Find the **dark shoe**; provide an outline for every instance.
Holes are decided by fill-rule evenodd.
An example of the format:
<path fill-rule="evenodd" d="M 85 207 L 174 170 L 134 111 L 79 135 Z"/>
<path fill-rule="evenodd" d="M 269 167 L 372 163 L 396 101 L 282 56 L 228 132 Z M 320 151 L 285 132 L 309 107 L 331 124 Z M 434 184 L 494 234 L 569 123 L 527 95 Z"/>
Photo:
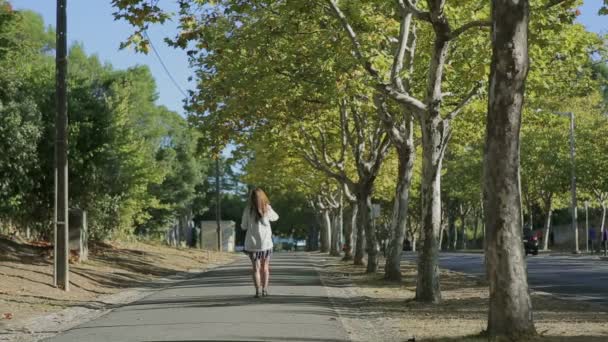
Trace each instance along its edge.
<path fill-rule="evenodd" d="M 267 289 L 263 289 L 262 292 L 262 296 L 266 297 L 269 296 L 268 290 Z"/>
<path fill-rule="evenodd" d="M 260 298 L 259 290 L 257 288 L 256 290 L 256 294 L 255 292 L 254 298 Z"/>

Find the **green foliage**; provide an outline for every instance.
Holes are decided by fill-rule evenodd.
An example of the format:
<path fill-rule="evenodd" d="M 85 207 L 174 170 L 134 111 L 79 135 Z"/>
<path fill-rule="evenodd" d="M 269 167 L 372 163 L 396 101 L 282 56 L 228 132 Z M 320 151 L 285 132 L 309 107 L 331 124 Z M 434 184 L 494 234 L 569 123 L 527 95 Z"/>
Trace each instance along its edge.
<path fill-rule="evenodd" d="M 571 106 L 576 112 L 577 117 L 576 121 L 577 155 L 577 177 L 579 184 L 579 188 L 583 193 L 582 197 L 595 203 L 600 204 L 608 199 L 608 178 L 605 171 L 608 170 L 608 135 L 605 133 L 608 128 L 608 118 L 599 105 L 600 99 L 599 94 L 593 94 L 588 97 L 571 102 Z"/>
<path fill-rule="evenodd" d="M 604 0 L 604 6 L 601 7 L 598 13 L 600 15 L 608 15 L 608 0 Z"/>
<path fill-rule="evenodd" d="M 302 158 L 300 150 L 308 144 L 298 132 L 301 128 L 318 140 L 325 131 L 330 158 L 339 156 L 340 144 L 337 104 L 339 99 L 355 95 L 371 97 L 370 80 L 353 55 L 351 43 L 337 20 L 329 14 L 323 2 L 286 1 L 180 0 L 175 18 L 179 23 L 179 33 L 167 40 L 170 44 L 186 51 L 196 72 L 197 88 L 189 101 L 190 122 L 202 132 L 204 145 L 218 151 L 229 142 L 238 145 L 237 155 L 246 162 L 244 181 L 250 184 L 260 184 L 277 193 L 301 193 L 305 196 L 317 193 L 328 179 L 325 175 L 314 171 Z M 533 0 L 530 27 L 530 71 L 526 87 L 526 105 L 522 133 L 522 184 L 533 203 L 551 194 L 560 206 L 560 195 L 567 190 L 568 178 L 567 128 L 563 119 L 547 114 L 553 110 L 572 110 L 564 107 L 574 99 L 582 99 L 602 86 L 606 88 L 605 64 L 595 63 L 590 56 L 604 51 L 603 40 L 574 21 L 581 1 L 569 1 L 548 7 L 546 1 Z M 454 123 L 453 138 L 444 163 L 444 199 L 477 206 L 481 197 L 480 180 L 484 137 L 485 97 L 468 106 Z M 364 53 L 387 82 L 399 27 L 396 3 L 373 0 L 369 1 L 341 1 L 340 6 L 356 33 Z M 448 111 L 456 106 L 475 83 L 488 78 L 490 49 L 488 29 L 471 29 L 456 39 L 449 52 L 442 84 L 446 96 L 442 105 Z M 141 32 L 150 24 L 165 21 L 171 14 L 142 0 L 115 1 L 116 17 L 132 23 L 137 30 L 127 43 L 138 45 L 145 52 L 146 41 Z M 433 32 L 429 24 L 417 21 L 415 25 L 418 39 L 413 75 L 403 69 L 403 76 L 411 76 L 411 94 L 424 99 Z M 472 20 L 486 20 L 489 16 L 489 2 L 470 0 L 447 3 L 446 14 L 455 28 Z M 391 201 L 397 161 L 390 154 L 376 183 L 377 199 Z M 417 158 L 410 201 L 413 213 L 419 211 L 420 158 Z M 350 176 L 356 179 L 352 153 L 348 152 L 345 166 Z M 374 116 L 367 102 L 366 115 Z M 423 9 L 426 2 L 418 2 Z"/>
<path fill-rule="evenodd" d="M 114 238 L 132 234 L 136 227 L 148 231 L 162 232 L 178 216 L 203 210 L 198 204 L 203 196 L 199 191 L 207 165 L 206 158 L 198 153 L 197 144 L 199 136 L 179 115 L 155 104 L 157 97 L 155 81 L 147 67 L 134 67 L 127 70 L 114 70 L 110 64 L 102 64 L 97 57 L 87 55 L 82 45 L 76 44 L 70 47 L 68 85 L 70 206 L 87 210 L 91 235 L 95 239 Z M 14 12 L 6 2 L 0 0 L 0 138 L 0 222 L 12 222 L 19 229 L 32 228 L 43 237 L 50 237 L 52 225 L 55 99 L 54 64 L 54 31 L 45 28 L 41 17 L 31 12 Z"/>

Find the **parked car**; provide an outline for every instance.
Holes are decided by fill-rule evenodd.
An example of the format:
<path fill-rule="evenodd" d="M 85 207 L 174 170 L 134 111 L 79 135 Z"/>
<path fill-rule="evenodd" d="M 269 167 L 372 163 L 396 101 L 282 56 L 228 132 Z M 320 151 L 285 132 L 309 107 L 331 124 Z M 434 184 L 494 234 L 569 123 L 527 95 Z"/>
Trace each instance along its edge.
<path fill-rule="evenodd" d="M 526 257 L 528 254 L 537 255 L 538 255 L 539 249 L 539 240 L 537 235 L 533 233 L 533 231 L 529 229 L 525 229 L 524 232 L 523 242 L 524 246 L 525 253 Z"/>

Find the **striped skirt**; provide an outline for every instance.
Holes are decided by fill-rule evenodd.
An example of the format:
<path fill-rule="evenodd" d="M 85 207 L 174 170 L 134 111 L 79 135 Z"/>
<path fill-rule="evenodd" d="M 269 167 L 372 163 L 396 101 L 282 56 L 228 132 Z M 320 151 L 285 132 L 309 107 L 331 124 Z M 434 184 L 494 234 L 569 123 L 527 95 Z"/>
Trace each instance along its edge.
<path fill-rule="evenodd" d="M 254 262 L 258 260 L 263 260 L 268 259 L 271 257 L 272 253 L 272 249 L 267 249 L 269 250 L 252 252 L 246 251 L 251 261 Z"/>

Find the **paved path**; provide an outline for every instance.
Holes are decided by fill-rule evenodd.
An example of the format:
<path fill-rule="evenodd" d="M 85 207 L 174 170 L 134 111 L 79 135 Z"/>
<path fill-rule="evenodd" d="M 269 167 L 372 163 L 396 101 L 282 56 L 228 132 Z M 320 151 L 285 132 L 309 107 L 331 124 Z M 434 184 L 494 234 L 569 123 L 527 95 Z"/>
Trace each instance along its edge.
<path fill-rule="evenodd" d="M 608 262 L 599 260 L 593 257 L 579 256 L 537 255 L 539 256 L 528 256 L 526 259 L 528 263 L 528 277 L 530 285 L 534 290 L 547 292 L 566 298 L 597 302 L 608 306 Z M 471 253 L 440 253 L 440 267 L 481 276 L 485 276 L 485 269 L 483 254 Z M 415 260 L 416 256 L 410 252 L 403 257 L 408 260 Z"/>
<path fill-rule="evenodd" d="M 84 342 L 88 341 L 103 342 L 133 341 L 144 342 L 169 341 L 177 342 L 190 341 L 304 341 L 312 342 L 333 341 L 348 341 L 347 335 L 330 303 L 325 290 L 314 267 L 314 260 L 305 253 L 291 254 L 275 254 L 272 264 L 271 287 L 271 297 L 253 299 L 249 261 L 244 257 L 235 264 L 217 269 L 164 290 L 159 291 L 139 301 L 116 309 L 100 318 L 70 330 L 46 341 L 59 342 Z"/>

